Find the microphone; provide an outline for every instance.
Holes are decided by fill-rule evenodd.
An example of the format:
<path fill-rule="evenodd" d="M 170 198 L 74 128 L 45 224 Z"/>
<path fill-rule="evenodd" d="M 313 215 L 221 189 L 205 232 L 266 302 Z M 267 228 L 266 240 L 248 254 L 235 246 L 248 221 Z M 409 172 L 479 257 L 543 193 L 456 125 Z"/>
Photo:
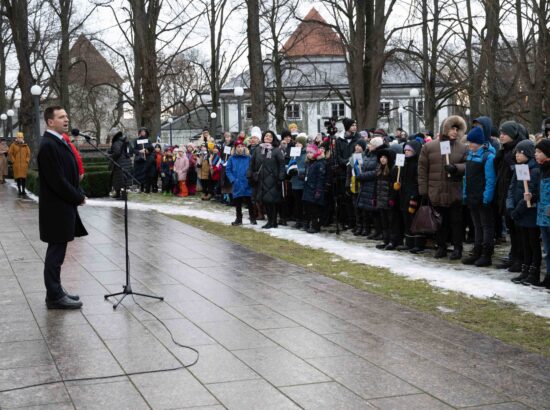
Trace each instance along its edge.
<path fill-rule="evenodd" d="M 76 137 L 79 136 L 80 136 L 86 139 L 87 141 L 92 140 L 96 140 L 96 138 L 80 133 L 79 129 L 75 128 L 74 127 L 71 131 L 72 136 Z"/>

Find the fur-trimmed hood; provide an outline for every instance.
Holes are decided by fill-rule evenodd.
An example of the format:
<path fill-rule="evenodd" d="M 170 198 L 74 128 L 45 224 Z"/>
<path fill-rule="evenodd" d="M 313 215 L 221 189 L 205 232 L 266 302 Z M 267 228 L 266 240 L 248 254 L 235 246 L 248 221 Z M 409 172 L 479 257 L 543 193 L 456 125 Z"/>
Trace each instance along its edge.
<path fill-rule="evenodd" d="M 441 128 L 441 135 L 440 140 L 448 140 L 448 134 L 451 128 L 458 127 L 458 131 L 457 140 L 461 141 L 465 135 L 467 129 L 467 125 L 464 119 L 459 116 L 455 115 L 447 118 L 444 121 Z"/>

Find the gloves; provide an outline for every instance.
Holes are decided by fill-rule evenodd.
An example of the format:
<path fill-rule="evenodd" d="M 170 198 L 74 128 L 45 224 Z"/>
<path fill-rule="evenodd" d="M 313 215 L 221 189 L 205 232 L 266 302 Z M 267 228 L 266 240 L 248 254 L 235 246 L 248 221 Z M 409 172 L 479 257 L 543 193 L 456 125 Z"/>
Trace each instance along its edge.
<path fill-rule="evenodd" d="M 321 198 L 321 191 L 316 191 L 314 194 L 315 201 L 316 200 L 320 200 Z"/>
<path fill-rule="evenodd" d="M 510 217 L 515 221 L 519 220 L 520 216 L 521 216 L 519 211 L 515 209 L 510 212 Z"/>
<path fill-rule="evenodd" d="M 458 170 L 456 166 L 453 164 L 449 164 L 444 166 L 445 170 L 448 174 L 452 175 L 456 174 Z"/>

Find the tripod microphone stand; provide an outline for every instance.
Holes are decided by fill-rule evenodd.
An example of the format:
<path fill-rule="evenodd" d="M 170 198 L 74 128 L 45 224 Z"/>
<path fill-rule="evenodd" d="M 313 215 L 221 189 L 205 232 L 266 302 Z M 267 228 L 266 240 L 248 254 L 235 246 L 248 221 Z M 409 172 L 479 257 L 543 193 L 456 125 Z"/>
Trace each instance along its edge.
<path fill-rule="evenodd" d="M 109 160 L 112 165 L 120 170 L 124 178 L 125 189 L 124 190 L 124 222 L 125 244 L 125 256 L 126 282 L 123 286 L 123 291 L 115 293 L 104 295 L 105 300 L 109 299 L 107 298 L 123 295 L 113 306 L 115 310 L 122 302 L 127 295 L 135 295 L 164 301 L 164 297 L 157 296 L 134 292 L 132 289 L 130 281 L 130 264 L 128 244 L 128 197 L 127 193 L 128 177 L 132 180 L 139 182 L 107 154 L 100 149 L 97 145 L 92 143 L 90 137 L 79 134 L 84 137 L 87 143 Z"/>

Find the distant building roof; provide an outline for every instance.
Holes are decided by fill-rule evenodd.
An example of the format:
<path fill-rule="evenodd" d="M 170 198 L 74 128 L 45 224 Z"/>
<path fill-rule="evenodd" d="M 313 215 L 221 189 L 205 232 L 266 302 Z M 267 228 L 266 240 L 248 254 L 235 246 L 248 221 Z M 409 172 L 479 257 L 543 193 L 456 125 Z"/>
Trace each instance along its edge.
<path fill-rule="evenodd" d="M 327 23 L 315 8 L 312 8 L 287 41 L 281 50 L 287 57 L 338 56 L 345 56 L 344 49 L 341 40 L 336 32 L 326 24 Z"/>
<path fill-rule="evenodd" d="M 86 36 L 80 35 L 70 50 L 70 62 L 69 83 L 84 86 L 93 86 L 103 84 L 108 84 L 119 85 L 124 81 Z"/>

